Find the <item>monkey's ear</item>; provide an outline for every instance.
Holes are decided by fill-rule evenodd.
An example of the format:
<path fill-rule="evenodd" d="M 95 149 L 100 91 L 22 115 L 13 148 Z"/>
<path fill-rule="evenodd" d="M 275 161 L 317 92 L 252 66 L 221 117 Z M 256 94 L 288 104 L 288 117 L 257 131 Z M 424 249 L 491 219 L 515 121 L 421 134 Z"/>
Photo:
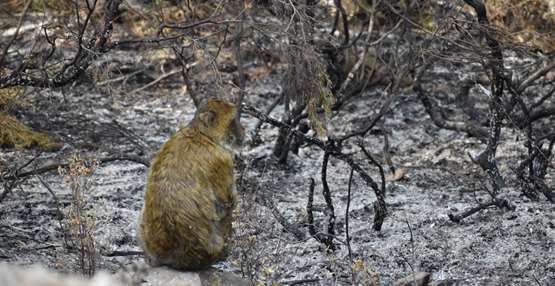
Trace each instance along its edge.
<path fill-rule="evenodd" d="M 217 121 L 217 114 L 215 111 L 211 110 L 208 110 L 200 114 L 200 117 L 202 121 L 208 127 L 216 127 Z"/>

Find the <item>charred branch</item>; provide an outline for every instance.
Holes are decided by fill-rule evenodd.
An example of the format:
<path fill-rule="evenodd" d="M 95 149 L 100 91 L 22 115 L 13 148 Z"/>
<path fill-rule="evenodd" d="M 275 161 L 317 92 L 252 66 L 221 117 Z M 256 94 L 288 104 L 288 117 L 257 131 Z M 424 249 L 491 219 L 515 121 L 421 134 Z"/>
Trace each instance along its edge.
<path fill-rule="evenodd" d="M 309 188 L 307 204 L 306 208 L 307 212 L 307 221 L 309 233 L 312 237 L 319 241 L 321 241 L 316 229 L 314 222 L 313 207 L 314 194 L 315 184 L 315 180 L 312 178 L 310 178 L 310 184 Z"/>
<path fill-rule="evenodd" d="M 473 8 L 477 14 L 478 20 L 482 27 L 481 32 L 487 43 L 491 51 L 491 56 L 488 60 L 488 67 L 491 71 L 492 78 L 491 89 L 491 97 L 489 100 L 489 129 L 486 149 L 474 159 L 488 175 L 492 186 L 494 195 L 498 194 L 504 185 L 504 181 L 497 167 L 496 158 L 496 153 L 503 117 L 503 108 L 502 99 L 504 84 L 504 76 L 503 57 L 501 48 L 498 42 L 492 35 L 490 28 L 485 6 L 481 1 L 475 0 L 465 0 L 465 2 Z"/>
<path fill-rule="evenodd" d="M 331 250 L 335 250 L 335 246 L 333 240 L 335 233 L 335 217 L 334 208 L 328 183 L 327 182 L 327 167 L 329 160 L 329 153 L 326 152 L 323 158 L 321 174 L 322 186 L 322 194 L 326 203 L 325 215 L 328 217 L 328 222 L 327 229 L 323 232 L 318 232 L 314 222 L 313 205 L 315 182 L 313 178 L 310 179 L 310 186 L 308 195 L 307 208 L 308 220 L 307 218 L 309 232 L 311 236 Z"/>
<path fill-rule="evenodd" d="M 373 229 L 379 232 L 387 215 L 387 207 L 385 201 L 385 194 L 380 189 L 377 184 L 372 178 L 352 157 L 352 155 L 343 153 L 339 148 L 334 140 L 332 140 L 325 142 L 319 139 L 306 135 L 299 131 L 291 129 L 288 125 L 278 120 L 272 118 L 260 112 L 253 107 L 249 105 L 244 104 L 243 107 L 244 112 L 259 119 L 276 127 L 290 129 L 293 134 L 300 137 L 309 144 L 314 145 L 330 155 L 348 164 L 354 171 L 358 173 L 368 186 L 369 185 L 376 195 L 377 201 L 374 208 L 375 214 Z"/>
<path fill-rule="evenodd" d="M 23 11 L 19 17 L 15 32 L 11 39 L 9 41 L 4 48 L 2 52 L 2 54 L 0 54 L 0 71 L 2 71 L 2 66 L 3 68 L 4 61 L 8 53 L 9 49 L 15 41 L 19 35 L 19 32 L 23 23 L 23 21 L 31 5 L 32 1 L 33 0 L 27 0 Z"/>
<path fill-rule="evenodd" d="M 423 88 L 419 82 L 413 86 L 413 89 L 428 113 L 434 124 L 441 128 L 457 131 L 465 132 L 471 136 L 476 137 L 481 140 L 485 140 L 488 134 L 488 131 L 474 123 L 470 123 L 458 121 L 453 121 L 445 118 L 438 105 L 435 101 L 428 96 L 426 91 Z"/>
<path fill-rule="evenodd" d="M 233 40 L 233 45 L 234 51 L 237 67 L 239 87 L 239 94 L 235 102 L 236 102 L 237 108 L 236 121 L 239 122 L 241 115 L 243 98 L 244 100 L 246 81 L 246 75 L 244 70 L 244 66 L 243 59 L 241 52 L 241 42 L 243 35 L 243 28 L 245 16 L 245 10 L 240 14 L 240 21 L 236 25 L 235 30 L 236 28 L 235 34 Z M 245 5 L 241 0 L 241 6 Z M 241 7 L 243 11 L 244 7 Z"/>
<path fill-rule="evenodd" d="M 538 193 L 542 193 L 551 203 L 555 203 L 555 194 L 551 188 L 547 186 L 544 180 L 553 157 L 553 148 L 555 144 L 555 137 L 549 143 L 547 147 L 539 146 L 533 149 L 532 153 L 529 157 L 522 161 L 516 171 L 521 187 L 523 194 L 532 199 L 538 199 Z"/>
<path fill-rule="evenodd" d="M 386 190 L 386 185 L 385 176 L 383 168 L 371 155 L 364 147 L 361 143 L 359 146 L 366 157 L 370 162 L 378 168 L 380 174 L 381 182 L 381 186 L 380 190 L 376 194 L 377 200 L 374 204 L 374 210 L 376 217 L 374 223 L 374 229 L 379 229 L 383 223 L 384 220 L 387 215 L 386 202 L 385 204 Z"/>
<path fill-rule="evenodd" d="M 18 168 L 13 173 L 4 175 L 5 176 L 0 177 L 0 181 L 4 187 L 4 191 L 0 195 L 0 202 L 5 198 L 18 183 L 32 176 L 58 170 L 60 168 L 65 168 L 69 167 L 69 163 L 63 162 L 45 165 L 28 171 L 24 171 L 23 169 L 30 164 L 31 160 L 23 166 Z M 96 160 L 95 161 L 101 164 L 117 161 L 129 161 L 141 164 L 147 167 L 151 164 L 148 161 L 142 157 L 133 155 L 121 155 L 119 156 L 107 157 Z"/>
<path fill-rule="evenodd" d="M 468 217 L 478 212 L 486 209 L 492 206 L 496 206 L 501 209 L 515 210 L 514 209 L 516 208 L 510 204 L 508 200 L 502 199 L 493 199 L 493 200 L 487 203 L 481 204 L 466 211 L 460 214 L 448 214 L 449 219 L 454 222 L 456 223 L 460 223 L 463 219 Z"/>
<path fill-rule="evenodd" d="M 345 213 L 345 235 L 348 252 L 350 263 L 352 263 L 353 259 L 352 250 L 350 240 L 351 240 L 349 232 L 349 215 L 351 199 L 351 190 L 354 172 L 352 168 L 350 171 L 348 183 L 347 196 L 347 203 Z"/>
<path fill-rule="evenodd" d="M 305 239 L 305 234 L 299 228 L 299 226 L 288 221 L 282 214 L 274 203 L 269 199 L 265 199 L 263 204 L 269 208 L 270 208 L 275 219 L 281 224 L 285 231 L 286 231 L 294 235 L 297 240 L 301 241 Z"/>
<path fill-rule="evenodd" d="M 80 78 L 98 55 L 107 51 L 107 44 L 111 36 L 113 28 L 113 22 L 119 14 L 118 8 L 122 0 L 110 0 L 105 3 L 104 10 L 104 21 L 102 30 L 97 34 L 95 38 L 85 43 L 84 32 L 94 11 L 97 1 L 94 1 L 92 5 L 89 5 L 86 19 L 81 28 L 78 35 L 78 49 L 75 56 L 54 74 L 54 76 L 48 76 L 42 72 L 43 76 L 37 76 L 25 71 L 23 62 L 22 69 L 18 69 L 5 76 L 0 77 L 0 88 L 15 86 L 29 86 L 45 88 L 54 88 L 64 86 L 74 82 Z M 45 34 L 48 39 L 46 31 Z"/>
<path fill-rule="evenodd" d="M 336 19 L 339 19 L 339 15 L 342 20 L 343 31 L 344 41 L 343 40 L 344 45 L 348 44 L 349 42 L 349 26 L 347 14 L 345 8 L 344 8 L 341 0 L 334 0 L 334 5 L 335 5 L 338 12 L 337 11 Z M 336 27 L 336 25 L 333 26 Z"/>
<path fill-rule="evenodd" d="M 259 134 L 261 128 L 264 122 L 263 121 L 259 119 L 252 133 L 252 142 L 255 146 L 256 145 L 260 143 L 260 139 Z M 282 101 L 283 97 L 283 93 L 281 93 L 267 108 L 265 112 L 265 116 L 269 116 L 272 111 L 276 108 L 278 104 Z"/>
<path fill-rule="evenodd" d="M 321 173 L 322 185 L 322 194 L 326 203 L 326 209 L 325 213 L 328 218 L 328 224 L 326 233 L 326 237 L 324 237 L 322 242 L 331 250 L 335 250 L 335 247 L 333 243 L 333 238 L 335 234 L 335 213 L 332 199 L 331 194 L 327 180 L 327 167 L 329 160 L 329 153 L 325 152 L 324 154 Z"/>

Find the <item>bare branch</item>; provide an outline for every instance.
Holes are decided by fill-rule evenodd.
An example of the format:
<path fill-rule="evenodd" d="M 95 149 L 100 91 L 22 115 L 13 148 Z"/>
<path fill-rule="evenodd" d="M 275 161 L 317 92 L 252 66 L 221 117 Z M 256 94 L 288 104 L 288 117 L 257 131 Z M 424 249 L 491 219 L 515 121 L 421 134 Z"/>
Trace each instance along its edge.
<path fill-rule="evenodd" d="M 9 49 L 19 35 L 19 32 L 22 25 L 24 19 L 32 2 L 34 2 L 32 0 L 28 0 L 25 5 L 23 10 L 18 20 L 18 21 L 15 32 L 11 39 L 9 41 L 4 48 L 0 57 L 0 72 L 3 65 L 6 56 L 7 56 Z"/>

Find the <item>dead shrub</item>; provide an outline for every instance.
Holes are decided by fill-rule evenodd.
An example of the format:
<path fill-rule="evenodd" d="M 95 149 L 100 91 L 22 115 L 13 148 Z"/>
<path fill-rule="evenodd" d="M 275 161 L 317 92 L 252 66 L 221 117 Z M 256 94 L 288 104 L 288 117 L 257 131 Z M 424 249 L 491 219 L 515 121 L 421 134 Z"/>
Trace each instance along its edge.
<path fill-rule="evenodd" d="M 93 160 L 87 161 L 75 155 L 70 158 L 70 163 L 68 169 L 59 168 L 59 173 L 63 178 L 64 183 L 71 189 L 71 202 L 66 212 L 66 217 L 65 228 L 68 246 L 71 249 L 77 249 L 79 257 L 79 266 L 83 275 L 91 276 L 94 275 L 96 268 L 96 257 L 97 255 L 96 246 L 93 234 L 96 228 L 96 221 L 94 216 L 90 211 L 90 194 L 93 187 L 93 182 L 92 175 L 98 166 L 98 162 Z"/>

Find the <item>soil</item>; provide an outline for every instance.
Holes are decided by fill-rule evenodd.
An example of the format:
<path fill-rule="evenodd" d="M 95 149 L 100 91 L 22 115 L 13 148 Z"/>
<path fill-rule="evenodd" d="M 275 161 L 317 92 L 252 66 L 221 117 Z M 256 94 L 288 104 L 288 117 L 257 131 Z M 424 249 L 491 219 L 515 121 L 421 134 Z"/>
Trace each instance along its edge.
<path fill-rule="evenodd" d="M 415 271 L 430 271 L 436 280 L 449 279 L 461 285 L 552 285 L 555 281 L 555 206 L 544 200 L 532 201 L 513 187 L 505 187 L 503 196 L 517 207 L 513 212 L 490 208 L 458 223 L 450 222 L 447 214 L 460 212 L 488 200 L 486 176 L 470 158 L 484 148 L 480 142 L 463 134 L 438 129 L 430 120 L 413 94 L 404 94 L 396 100 L 381 129 L 391 131 L 388 137 L 394 168 L 407 170 L 400 180 L 387 182 L 388 216 L 381 232 L 372 231 L 374 193 L 358 176 L 354 175 L 349 216 L 349 232 L 351 239 L 352 261 L 364 261 L 365 271 L 377 273 L 385 286 Z M 338 250 L 330 252 L 308 234 L 303 241 L 285 231 L 264 202 L 269 199 L 287 220 L 306 232 L 306 204 L 310 178 L 316 178 L 315 205 L 315 221 L 323 230 L 325 204 L 320 193 L 322 151 L 312 145 L 301 148 L 299 154 L 290 156 L 287 165 L 279 165 L 270 155 L 278 130 L 265 124 L 261 131 L 262 144 L 254 147 L 247 145 L 238 152 L 241 169 L 237 173 L 241 202 L 237 212 L 236 233 L 238 240 L 230 259 L 219 267 L 257 278 L 284 282 L 305 279 L 319 279 L 316 285 L 349 284 L 351 274 L 348 250 L 345 241 L 345 215 L 349 169 L 346 164 L 332 158 L 328 170 L 328 179 L 335 207 Z M 48 132 L 64 142 L 64 149 L 54 153 L 42 153 L 32 166 L 41 166 L 64 160 L 71 154 L 85 154 L 90 157 L 107 157 L 118 152 L 132 152 L 149 157 L 179 125 L 189 120 L 194 112 L 194 106 L 189 98 L 176 91 L 145 92 L 131 96 L 104 97 L 99 91 L 73 89 L 64 97 L 60 92 L 38 93 L 30 99 L 37 108 L 20 114 L 34 129 Z M 25 265 L 43 264 L 61 271 L 79 271 L 78 253 L 65 247 L 61 217 L 71 201 L 71 191 L 56 171 L 25 180 L 3 202 L 0 211 L 0 261 Z M 97 268 L 115 271 L 141 260 L 141 256 L 110 256 L 117 252 L 138 251 L 135 226 L 142 204 L 147 168 L 139 163 L 120 161 L 100 165 L 90 179 L 93 184 L 86 194 L 86 209 L 96 220 L 94 236 L 98 253 Z M 380 102 L 380 94 L 369 92 L 346 107 L 357 112 L 341 112 L 332 119 L 330 133 L 339 134 L 364 123 L 358 114 L 372 114 Z M 514 134 L 505 130 L 498 154 L 502 171 L 510 178 L 522 148 Z M 266 100 L 259 90 L 273 88 L 266 83 L 251 82 L 247 101 L 260 108 Z M 9 162 L 21 162 L 38 154 L 36 150 L 20 151 L 4 150 L 1 157 Z M 383 147 L 383 135 L 370 135 L 363 144 L 374 154 L 381 154 Z M 257 120 L 246 115 L 242 119 L 247 130 L 252 130 Z M 379 182 L 379 173 L 370 165 L 364 165 L 375 180 Z M 551 170 L 547 180 L 552 186 L 555 178 Z"/>
<path fill-rule="evenodd" d="M 515 170 L 526 151 L 522 142 L 523 134 L 512 129 L 503 129 L 497 156 L 500 169 L 506 180 L 506 186 L 500 196 L 516 207 L 514 212 L 492 207 L 456 223 L 450 221 L 447 215 L 462 212 L 489 200 L 487 175 L 471 160 L 486 147 L 478 140 L 462 133 L 444 130 L 435 126 L 414 94 L 408 91 L 397 96 L 383 123 L 364 139 L 363 145 L 381 161 L 386 133 L 393 167 L 403 174 L 386 183 L 388 215 L 381 231 L 372 231 L 374 194 L 358 175 L 354 174 L 349 213 L 350 256 L 348 249 L 345 228 L 349 166 L 332 157 L 327 173 L 336 215 L 336 251 L 330 251 L 308 234 L 306 205 L 311 177 L 316 180 L 314 205 L 316 228 L 323 231 L 327 220 L 321 182 L 322 151 L 314 146 L 303 145 L 298 154 L 291 154 L 286 165 L 280 164 L 272 156 L 273 143 L 277 137 L 277 128 L 264 124 L 260 132 L 262 144 L 248 144 L 257 119 L 243 114 L 242 122 L 248 132 L 247 144 L 237 152 L 237 183 L 241 201 L 236 211 L 235 240 L 229 259 L 216 267 L 256 280 L 289 284 L 306 279 L 309 285 L 350 285 L 352 276 L 375 275 L 385 285 L 418 271 L 431 272 L 434 280 L 447 280 L 459 285 L 555 285 L 555 206 L 542 196 L 536 201 L 523 196 L 516 181 Z M 176 74 L 161 81 L 153 87 L 133 92 L 153 79 L 133 78 L 125 87 L 114 90 L 89 83 L 52 90 L 27 89 L 26 98 L 32 107 L 19 109 L 15 115 L 36 130 L 50 134 L 64 146 L 60 151 L 44 153 L 36 150 L 1 150 L 0 157 L 6 170 L 13 170 L 36 157 L 24 170 L 65 161 L 74 154 L 89 158 L 103 158 L 124 154 L 134 154 L 148 160 L 170 135 L 192 118 L 195 109 L 192 100 L 182 88 L 180 75 Z M 0 261 L 21 265 L 40 264 L 64 272 L 80 272 L 79 253 L 70 237 L 65 236 L 67 210 L 72 200 L 71 191 L 63 176 L 54 171 L 24 179 L 0 204 Z M 91 176 L 83 178 L 92 184 L 85 192 L 85 211 L 94 218 L 93 235 L 97 252 L 96 268 L 116 272 L 143 260 L 136 237 L 136 225 L 142 202 L 148 168 L 137 162 L 113 161 L 99 165 Z M 329 133 L 338 136 L 364 125 L 379 108 L 385 95 L 371 89 L 351 102 L 329 121 Z M 246 102 L 262 110 L 280 93 L 279 74 L 270 73 L 261 79 L 247 81 Z M 380 182 L 379 172 L 361 156 L 354 140 L 345 147 L 376 181 Z M 221 92 L 237 93 L 232 74 L 223 74 L 216 91 L 208 90 L 206 94 Z M 272 211 L 273 204 L 282 216 L 305 234 L 301 240 L 285 229 Z M 547 186 L 555 186 L 555 173 L 551 167 L 546 177 Z M 121 51 L 120 61 L 132 59 L 132 51 Z M 278 107 L 271 115 L 279 119 L 283 111 Z M 249 72 L 262 67 L 252 64 Z M 207 81 L 204 88 L 209 89 L 213 82 Z M 455 109 L 453 116 L 463 116 Z M 388 173 L 391 167 L 384 164 Z"/>

